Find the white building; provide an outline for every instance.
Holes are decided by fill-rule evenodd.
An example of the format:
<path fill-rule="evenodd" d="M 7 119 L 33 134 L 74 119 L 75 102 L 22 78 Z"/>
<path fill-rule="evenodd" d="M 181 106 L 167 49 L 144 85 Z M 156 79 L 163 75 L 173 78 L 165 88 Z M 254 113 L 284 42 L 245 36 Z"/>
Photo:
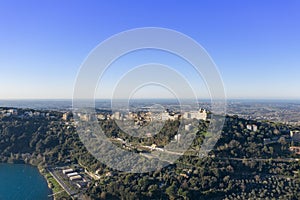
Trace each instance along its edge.
<path fill-rule="evenodd" d="M 83 178 L 79 175 L 75 175 L 77 176 L 73 176 L 69 178 L 71 181 L 77 180 L 81 180 Z"/>
<path fill-rule="evenodd" d="M 193 127 L 192 126 L 191 124 L 187 124 L 186 126 L 185 124 L 185 130 L 187 131 L 191 131 Z"/>
<path fill-rule="evenodd" d="M 257 125 L 252 125 L 252 129 L 255 133 L 258 129 Z"/>
<path fill-rule="evenodd" d="M 186 112 L 183 114 L 183 118 L 188 119 L 206 120 L 207 118 L 207 114 L 206 110 L 202 109 L 198 110 L 200 111 L 194 111 Z"/>
<path fill-rule="evenodd" d="M 79 174 L 76 172 L 71 172 L 73 173 L 68 173 L 67 175 L 68 177 L 77 176 Z"/>
<path fill-rule="evenodd" d="M 245 127 L 249 130 L 252 130 L 252 125 L 249 124 Z"/>
<path fill-rule="evenodd" d="M 174 140 L 180 142 L 181 136 L 181 134 L 177 134 L 174 136 Z"/>
<path fill-rule="evenodd" d="M 170 116 L 168 112 L 163 112 L 161 115 L 161 120 L 166 121 L 164 120 L 168 120 Z"/>
<path fill-rule="evenodd" d="M 185 112 L 183 115 L 183 118 L 188 119 L 192 118 L 191 117 L 190 113 L 189 112 Z"/>
<path fill-rule="evenodd" d="M 65 174 L 72 173 L 74 170 L 70 168 L 68 169 L 62 170 L 63 174 Z"/>
<path fill-rule="evenodd" d="M 19 112 L 15 109 L 10 109 L 8 110 L 7 111 L 7 112 L 12 114 L 13 115 L 17 115 L 18 113 Z"/>
<path fill-rule="evenodd" d="M 119 112 L 115 112 L 113 116 L 113 118 L 117 120 L 121 120 L 121 113 Z"/>

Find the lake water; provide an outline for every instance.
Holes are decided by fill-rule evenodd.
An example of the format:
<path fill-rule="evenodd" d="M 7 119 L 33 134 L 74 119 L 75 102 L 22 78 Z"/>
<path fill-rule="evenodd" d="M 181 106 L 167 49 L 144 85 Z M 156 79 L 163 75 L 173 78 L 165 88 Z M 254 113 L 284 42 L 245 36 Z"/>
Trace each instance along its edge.
<path fill-rule="evenodd" d="M 49 188 L 47 187 L 47 183 L 43 176 L 39 173 L 38 169 L 29 165 L 17 164 L 0 164 L 0 200 L 45 200 L 49 199 L 48 196 L 50 192 Z"/>

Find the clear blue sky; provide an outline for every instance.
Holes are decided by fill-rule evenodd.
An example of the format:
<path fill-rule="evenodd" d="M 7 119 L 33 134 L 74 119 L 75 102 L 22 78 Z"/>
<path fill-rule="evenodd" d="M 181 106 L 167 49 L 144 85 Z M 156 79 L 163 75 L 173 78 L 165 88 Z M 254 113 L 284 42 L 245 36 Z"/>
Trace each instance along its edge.
<path fill-rule="evenodd" d="M 0 68 L 1 72 L 0 85 L 0 99 L 31 98 L 71 98 L 77 73 L 81 64 L 91 50 L 102 41 L 114 34 L 133 28 L 152 26 L 174 29 L 192 37 L 206 49 L 216 63 L 222 76 L 228 98 L 263 98 L 300 99 L 300 72 L 300 1 L 296 0 L 262 0 L 240 1 L 236 0 L 218 1 L 209 0 L 203 1 L 181 1 L 159 0 L 143 1 L 139 0 L 123 1 L 61 1 L 55 0 L 35 1 L 29 0 L 25 1 L 3 0 L 0 4 Z"/>

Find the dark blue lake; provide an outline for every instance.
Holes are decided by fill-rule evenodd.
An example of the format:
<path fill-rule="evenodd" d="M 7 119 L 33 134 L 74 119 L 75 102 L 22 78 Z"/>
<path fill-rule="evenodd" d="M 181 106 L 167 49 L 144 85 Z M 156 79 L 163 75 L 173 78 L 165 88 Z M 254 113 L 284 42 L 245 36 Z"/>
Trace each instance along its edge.
<path fill-rule="evenodd" d="M 0 164 L 0 200 L 45 200 L 49 199 L 48 196 L 50 192 L 49 188 L 47 187 L 47 183 L 43 176 L 39 173 L 38 169 L 29 165 L 17 164 Z"/>

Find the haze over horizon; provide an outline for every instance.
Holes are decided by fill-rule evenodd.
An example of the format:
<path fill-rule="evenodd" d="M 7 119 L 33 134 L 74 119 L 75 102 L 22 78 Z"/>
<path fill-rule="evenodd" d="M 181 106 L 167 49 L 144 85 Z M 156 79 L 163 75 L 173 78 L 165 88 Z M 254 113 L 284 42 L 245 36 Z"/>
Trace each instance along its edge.
<path fill-rule="evenodd" d="M 92 49 L 104 40 L 115 34 L 129 29 L 145 27 L 160 27 L 177 30 L 191 37 L 204 47 L 216 64 L 223 80 L 227 98 L 232 99 L 300 99 L 299 86 L 300 64 L 299 60 L 300 52 L 300 2 L 295 0 L 287 1 L 250 1 L 246 2 L 230 1 L 204 1 L 192 3 L 167 1 L 131 1 L 132 7 L 125 2 L 116 1 L 87 3 L 76 1 L 71 2 L 30 0 L 30 1 L 3 1 L 0 8 L 0 56 L 1 84 L 0 99 L 71 99 L 77 74 L 81 65 Z M 145 62 L 160 62 L 172 67 L 190 81 L 198 98 L 209 98 L 209 94 L 204 81 L 195 74 L 189 65 L 180 59 L 164 52 L 154 51 L 140 51 L 120 59 L 111 66 L 103 78 L 103 84 L 96 92 L 96 99 L 109 99 L 115 82 L 128 69 Z M 135 98 L 173 98 L 172 94 L 165 89 L 152 86 L 136 92 Z"/>

